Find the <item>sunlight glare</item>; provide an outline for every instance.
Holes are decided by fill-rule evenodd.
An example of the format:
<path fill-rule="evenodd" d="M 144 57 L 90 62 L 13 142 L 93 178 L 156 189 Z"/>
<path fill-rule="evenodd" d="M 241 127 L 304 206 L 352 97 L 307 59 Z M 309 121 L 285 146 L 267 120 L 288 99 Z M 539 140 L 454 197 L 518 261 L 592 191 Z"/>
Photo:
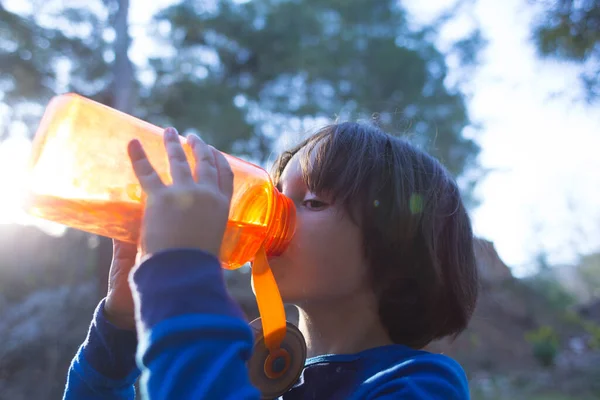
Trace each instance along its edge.
<path fill-rule="evenodd" d="M 65 230 L 64 226 L 35 218 L 26 214 L 22 208 L 22 203 L 24 199 L 25 186 L 27 177 L 27 169 L 28 159 L 31 149 L 31 143 L 29 139 L 20 135 L 16 135 L 8 138 L 0 144 L 0 186 L 2 189 L 0 192 L 0 224 L 13 224 L 34 225 L 51 235 L 62 235 Z"/>

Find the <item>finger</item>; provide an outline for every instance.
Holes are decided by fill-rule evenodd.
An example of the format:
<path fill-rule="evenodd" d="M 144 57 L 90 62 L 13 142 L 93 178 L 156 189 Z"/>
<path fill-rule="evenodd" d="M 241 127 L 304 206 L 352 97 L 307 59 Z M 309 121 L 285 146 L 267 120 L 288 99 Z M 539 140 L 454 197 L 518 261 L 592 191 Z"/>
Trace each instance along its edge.
<path fill-rule="evenodd" d="M 212 152 L 206 144 L 197 136 L 192 134 L 187 137 L 189 143 L 193 151 L 196 162 L 196 181 L 201 184 L 205 184 L 219 187 L 218 186 L 218 176 L 215 159 Z"/>
<path fill-rule="evenodd" d="M 128 143 L 128 152 L 134 172 L 142 188 L 146 193 L 150 193 L 162 188 L 165 186 L 157 173 L 150 163 L 140 142 L 136 138 Z"/>
<path fill-rule="evenodd" d="M 230 165 L 224 155 L 213 147 L 209 146 L 210 149 L 216 162 L 216 166 L 218 174 L 219 187 L 222 193 L 226 195 L 229 198 L 231 198 L 233 194 L 233 188 L 234 176 Z"/>
<path fill-rule="evenodd" d="M 175 183 L 190 183 L 194 182 L 188 161 L 187 159 L 177 132 L 174 128 L 167 128 L 164 132 L 164 143 L 169 159 L 170 173 L 174 184 Z"/>

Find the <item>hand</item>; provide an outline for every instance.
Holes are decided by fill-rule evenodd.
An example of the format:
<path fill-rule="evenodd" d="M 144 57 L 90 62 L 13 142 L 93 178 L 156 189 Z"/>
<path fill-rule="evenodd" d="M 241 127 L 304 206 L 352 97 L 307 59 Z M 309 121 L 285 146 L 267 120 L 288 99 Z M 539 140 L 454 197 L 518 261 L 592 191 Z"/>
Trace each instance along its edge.
<path fill-rule="evenodd" d="M 146 207 L 142 224 L 141 247 L 143 254 L 150 254 L 173 248 L 197 248 L 213 254 L 218 258 L 229 214 L 230 203 L 233 191 L 233 174 L 228 163 L 222 154 L 206 144 L 196 135 L 188 135 L 187 142 L 193 150 L 196 166 L 192 173 L 177 133 L 174 128 L 167 128 L 164 134 L 164 142 L 168 157 L 173 184 L 169 186 L 165 185 L 150 163 L 139 141 L 134 140 L 129 143 L 128 150 L 134 171 L 142 188 L 147 195 Z"/>
<path fill-rule="evenodd" d="M 129 273 L 136 263 L 137 247 L 135 244 L 127 243 L 113 240 L 113 255 L 109 274 L 108 291 L 104 307 L 105 317 L 114 325 L 122 329 L 135 329 L 134 306 L 131 292 L 128 281 Z"/>

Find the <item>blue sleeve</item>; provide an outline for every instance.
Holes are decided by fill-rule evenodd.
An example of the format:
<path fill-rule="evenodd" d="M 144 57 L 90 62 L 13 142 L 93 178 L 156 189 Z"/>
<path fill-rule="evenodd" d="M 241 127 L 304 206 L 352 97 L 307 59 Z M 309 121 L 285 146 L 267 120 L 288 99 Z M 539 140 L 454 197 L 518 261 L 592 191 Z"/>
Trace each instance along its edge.
<path fill-rule="evenodd" d="M 240 308 L 227 293 L 222 270 L 218 259 L 207 253 L 192 249 L 177 249 L 165 251 L 148 257 L 130 277 L 136 306 L 136 321 L 139 340 L 137 360 L 142 372 L 140 388 L 145 399 L 153 400 L 166 399 L 260 399 L 259 391 L 251 385 L 246 364 L 252 352 L 253 336 Z"/>
<path fill-rule="evenodd" d="M 136 366 L 135 355 L 137 344 L 137 336 L 135 331 L 119 329 L 105 319 L 103 311 L 104 299 L 97 307 L 86 339 L 79 349 L 71 364 L 67 377 L 67 381 L 63 400 L 93 400 L 97 399 L 122 400 L 133 400 L 135 396 L 134 384 L 140 374 Z"/>
<path fill-rule="evenodd" d="M 426 356 L 419 356 L 401 363 L 379 374 L 370 385 L 373 389 L 366 398 L 377 400 L 389 400 L 401 398 L 407 400 L 470 400 L 468 381 L 463 369 L 457 362 L 448 357 L 437 354 L 431 354 Z"/>

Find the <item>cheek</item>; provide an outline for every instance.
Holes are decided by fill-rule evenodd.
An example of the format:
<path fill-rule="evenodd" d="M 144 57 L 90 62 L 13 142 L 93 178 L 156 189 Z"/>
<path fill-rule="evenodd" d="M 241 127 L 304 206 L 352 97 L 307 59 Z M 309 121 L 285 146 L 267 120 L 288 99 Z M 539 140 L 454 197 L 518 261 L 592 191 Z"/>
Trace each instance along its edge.
<path fill-rule="evenodd" d="M 347 220 L 327 214 L 312 213 L 303 217 L 299 224 L 297 234 L 290 250 L 290 257 L 295 270 L 293 274 L 296 283 L 315 296 L 336 296 L 355 290 L 361 283 L 364 272 L 364 260 L 362 250 L 361 236 L 358 228 Z"/>

